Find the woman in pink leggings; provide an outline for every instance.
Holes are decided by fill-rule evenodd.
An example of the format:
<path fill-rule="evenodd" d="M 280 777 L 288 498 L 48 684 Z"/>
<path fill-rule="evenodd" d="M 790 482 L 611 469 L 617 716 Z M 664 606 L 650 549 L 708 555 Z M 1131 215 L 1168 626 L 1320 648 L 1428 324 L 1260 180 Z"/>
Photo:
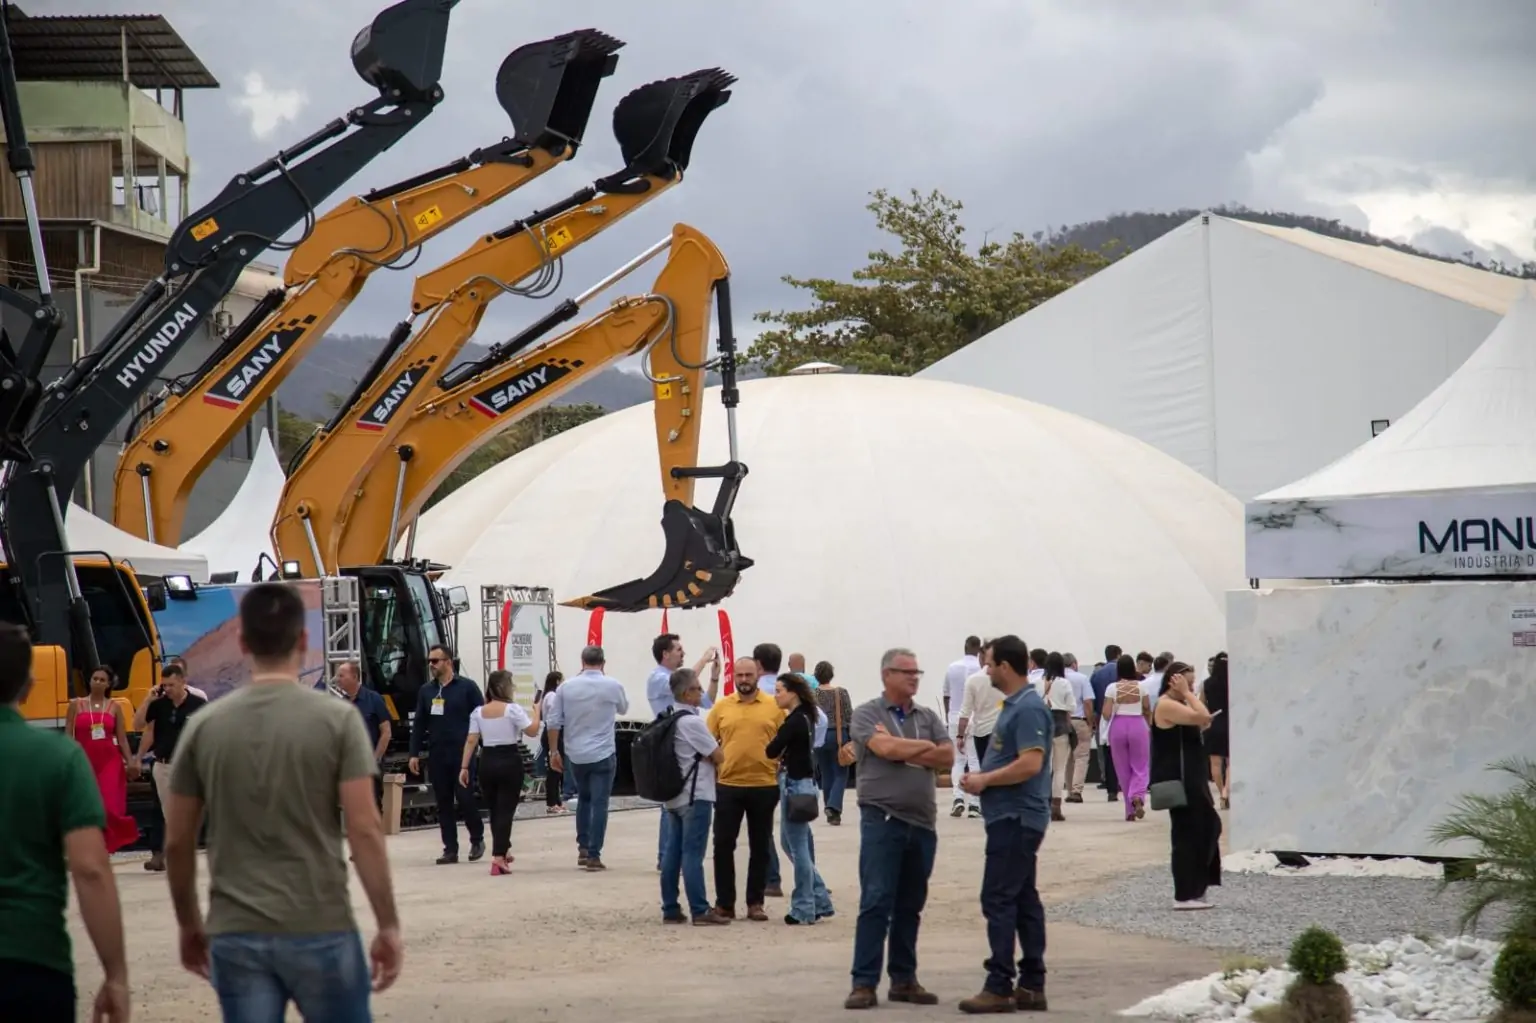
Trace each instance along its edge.
<path fill-rule="evenodd" d="M 1106 692 L 1103 706 L 1105 719 L 1108 723 L 1108 741 L 1116 773 L 1121 782 L 1127 821 L 1144 819 L 1149 774 L 1150 733 L 1148 724 L 1151 713 L 1150 701 L 1142 686 L 1142 678 L 1131 656 L 1125 654 L 1117 660 L 1118 681 L 1112 684 Z"/>

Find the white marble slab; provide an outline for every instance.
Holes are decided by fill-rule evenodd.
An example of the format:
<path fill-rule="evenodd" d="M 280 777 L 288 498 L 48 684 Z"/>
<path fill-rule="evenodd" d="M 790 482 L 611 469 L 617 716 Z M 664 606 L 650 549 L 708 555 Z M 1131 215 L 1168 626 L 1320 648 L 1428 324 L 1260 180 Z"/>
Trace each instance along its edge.
<path fill-rule="evenodd" d="M 1505 783 L 1485 766 L 1513 755 L 1536 757 L 1536 646 L 1529 646 L 1536 609 L 1536 582 L 1426 582 L 1413 584 L 1355 584 L 1289 589 L 1235 591 L 1228 594 L 1228 631 L 1231 679 L 1232 849 L 1402 856 L 1467 856 L 1474 850 L 1433 844 L 1428 833 L 1463 793 L 1500 791 Z"/>
<path fill-rule="evenodd" d="M 1245 507 L 1245 572 L 1249 579 L 1319 579 L 1536 576 L 1536 492 L 1457 492 L 1329 499 L 1258 500 Z"/>

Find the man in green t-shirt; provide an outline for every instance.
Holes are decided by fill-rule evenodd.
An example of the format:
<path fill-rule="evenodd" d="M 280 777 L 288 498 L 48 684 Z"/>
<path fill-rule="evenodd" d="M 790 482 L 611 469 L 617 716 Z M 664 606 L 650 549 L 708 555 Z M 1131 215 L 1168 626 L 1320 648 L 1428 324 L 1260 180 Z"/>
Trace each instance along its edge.
<path fill-rule="evenodd" d="M 29 725 L 18 708 L 31 687 L 32 647 L 28 633 L 16 624 L 0 623 L 0 821 L 4 821 L 5 837 L 0 843 L 0 1020 L 71 1023 L 77 1018 L 72 947 L 66 927 L 67 874 L 73 878 L 82 918 L 106 977 L 93 1003 L 95 1020 L 128 1023 L 129 997 L 121 913 L 114 877 L 104 840 L 105 812 L 92 769 L 80 745 L 62 733 Z"/>
<path fill-rule="evenodd" d="M 239 608 L 240 646 L 252 662 L 252 681 L 189 718 L 172 761 L 165 850 L 168 878 L 180 932 L 180 957 L 185 968 L 213 981 L 226 1020 L 280 1018 L 291 1000 L 305 1019 L 352 1023 L 370 1020 L 370 971 L 350 902 L 344 835 L 379 927 L 371 949 L 372 991 L 391 986 L 401 967 L 402 945 L 379 810 L 374 801 L 375 752 L 362 719 L 349 702 L 298 684 L 307 646 L 305 604 L 295 588 L 281 583 L 262 583 L 246 592 Z M 196 838 L 206 809 L 210 896 L 205 924 L 196 892 Z"/>

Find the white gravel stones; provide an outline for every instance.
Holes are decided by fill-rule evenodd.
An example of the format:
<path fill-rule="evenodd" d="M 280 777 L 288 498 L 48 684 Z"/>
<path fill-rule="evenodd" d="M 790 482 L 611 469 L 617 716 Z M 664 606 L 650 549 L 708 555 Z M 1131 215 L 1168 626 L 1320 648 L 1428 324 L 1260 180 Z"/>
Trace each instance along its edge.
<path fill-rule="evenodd" d="M 1309 865 L 1301 868 L 1281 866 L 1276 856 L 1266 852 L 1244 851 L 1224 855 L 1222 864 L 1224 873 L 1303 877 L 1385 877 L 1437 879 L 1443 875 L 1441 865 L 1408 858 L 1378 860 L 1343 857 L 1308 857 Z"/>
<path fill-rule="evenodd" d="M 1403 937 L 1374 943 L 1346 946 L 1351 968 L 1339 977 L 1354 1001 L 1359 1020 L 1374 1023 L 1430 1020 L 1448 1023 L 1476 1023 L 1487 1018 L 1495 1007 L 1487 987 L 1499 944 L 1474 938 L 1430 939 Z M 1262 971 L 1247 971 L 1228 976 L 1217 974 L 1180 984 L 1123 1011 L 1120 1015 L 1184 1023 L 1250 1019 L 1253 1009 L 1279 1001 L 1295 974 L 1279 968 Z"/>

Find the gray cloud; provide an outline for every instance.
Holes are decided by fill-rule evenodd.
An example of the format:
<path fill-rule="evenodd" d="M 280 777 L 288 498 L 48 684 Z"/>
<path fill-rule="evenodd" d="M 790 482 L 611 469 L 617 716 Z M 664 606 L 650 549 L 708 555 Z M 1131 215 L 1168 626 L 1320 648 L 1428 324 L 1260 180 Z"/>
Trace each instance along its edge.
<path fill-rule="evenodd" d="M 569 295 L 685 220 L 713 235 L 733 263 L 741 333 L 752 311 L 796 302 L 780 275 L 843 275 L 880 242 L 862 205 L 873 187 L 939 189 L 966 201 L 972 230 L 1028 231 L 1127 210 L 1235 201 L 1335 215 L 1365 227 L 1348 193 L 1428 189 L 1448 179 L 1467 189 L 1536 191 L 1536 104 L 1531 104 L 1536 17 L 1526 4 L 1496 0 L 1448 5 L 1428 0 L 1310 5 L 1268 0 L 1211 4 L 1196 1 L 1075 3 L 974 0 L 941 8 L 914 0 L 870 0 L 622 4 L 605 0 L 545 4 L 465 0 L 454 12 L 444 84 L 449 98 L 424 126 L 355 179 L 354 191 L 386 183 L 494 141 L 508 127 L 491 91 L 501 57 L 520 43 L 579 27 L 595 26 L 627 40 L 616 76 L 604 84 L 588 144 L 577 160 L 432 243 L 418 267 L 445 261 L 476 237 L 619 166 L 606 114 L 623 93 L 651 79 L 718 64 L 741 76 L 732 101 L 705 125 L 685 184 L 570 258 L 565 270 Z M 196 161 L 194 199 L 207 198 L 230 177 L 368 96 L 346 57 L 352 36 L 377 10 L 370 0 L 269 0 L 249 19 L 232 0 L 163 0 L 156 4 L 226 86 L 189 99 L 189 129 Z M 296 120 L 259 142 L 231 101 L 253 70 L 275 88 L 302 88 L 309 101 Z M 380 334 L 404 313 L 411 281 L 403 274 L 377 277 L 336 329 Z M 503 297 L 488 313 L 480 339 L 498 340 L 538 314 L 527 302 Z M 51 0 L 50 12 L 136 11 L 138 0 Z"/>

